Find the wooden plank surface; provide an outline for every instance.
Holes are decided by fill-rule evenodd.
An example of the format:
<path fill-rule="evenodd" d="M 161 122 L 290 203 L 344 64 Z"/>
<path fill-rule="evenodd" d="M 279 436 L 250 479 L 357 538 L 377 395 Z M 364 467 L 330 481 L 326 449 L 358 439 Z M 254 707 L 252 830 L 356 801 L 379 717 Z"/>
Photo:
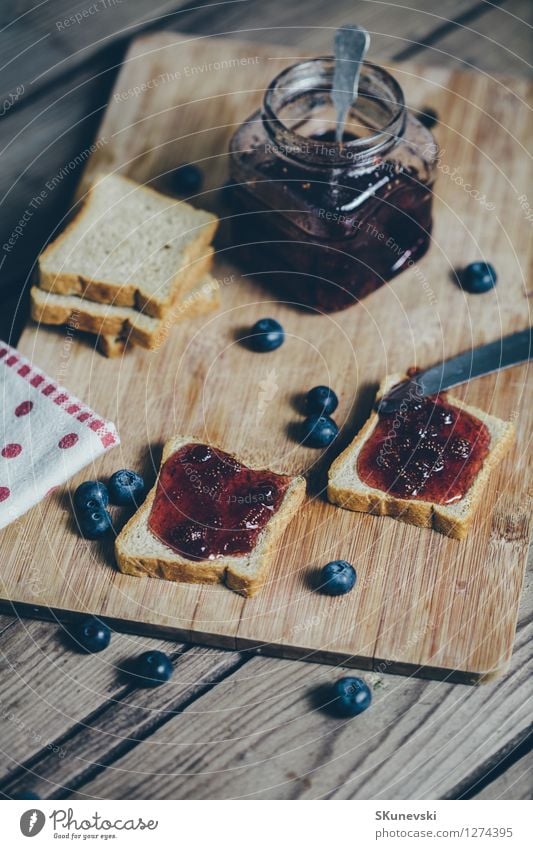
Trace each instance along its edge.
<path fill-rule="evenodd" d="M 531 800 L 533 793 L 533 756 L 530 754 L 519 760 L 508 770 L 501 775 L 493 782 L 487 785 L 475 798 L 479 800 Z"/>
<path fill-rule="evenodd" d="M 399 798 L 417 798 L 424 787 L 429 798 L 476 798 L 476 784 L 487 792 L 492 783 L 483 782 L 517 746 L 527 731 L 527 672 L 531 649 L 531 593 L 526 593 L 521 606 L 517 645 L 509 670 L 501 680 L 476 689 L 393 676 L 384 669 L 364 676 L 374 691 L 374 702 L 363 729 L 358 721 L 343 723 L 329 715 L 327 685 L 346 671 L 310 664 L 290 663 L 207 649 L 188 652 L 169 641 L 158 646 L 174 655 L 175 676 L 167 687 L 147 692 L 126 687 L 121 671 L 137 652 L 157 644 L 142 638 L 113 634 L 111 648 L 100 656 L 69 654 L 58 624 L 16 621 L 11 617 L 0 617 L 0 650 L 17 670 L 1 703 L 3 730 L 1 749 L 6 755 L 0 782 L 0 793 L 9 796 L 31 789 L 44 798 L 67 798 L 73 794 L 117 798 L 133 791 L 150 798 L 165 798 L 181 798 L 185 788 L 189 798 L 235 798 L 244 792 L 264 798 L 314 798 L 349 792 L 351 798 L 367 799 L 377 792 L 395 792 Z M 411 760 L 426 760 L 421 776 L 415 769 L 406 782 L 390 788 L 396 774 L 411 773 Z M 173 752 L 168 782 L 162 779 L 161 753 L 167 744 Z M 203 718 L 209 724 L 204 737 L 195 744 Z M 216 744 L 214 755 L 212 737 L 206 732 L 216 726 Z M 151 733 L 157 729 L 158 737 L 151 747 Z M 134 765 L 142 760 L 142 778 Z M 142 743 L 142 756 L 134 751 Z M 37 648 L 30 655 L 28 643 Z M 191 762 L 195 745 L 197 757 Z"/>
<path fill-rule="evenodd" d="M 144 639 L 141 646 L 135 636 L 114 634 L 110 649 L 103 655 L 84 656 L 67 650 L 61 627 L 56 629 L 54 641 L 46 640 L 46 645 L 52 649 L 43 662 L 43 653 L 34 646 L 30 664 L 25 656 L 30 650 L 30 640 L 15 626 L 9 642 L 2 645 L 7 651 L 5 663 L 12 663 L 13 654 L 31 682 L 36 705 L 30 712 L 27 700 L 22 703 L 11 694 L 17 689 L 16 676 L 12 675 L 10 683 L 2 695 L 0 709 L 5 729 L 3 745 L 8 756 L 1 766 L 0 793 L 11 796 L 23 791 L 30 780 L 35 792 L 44 797 L 63 795 L 72 785 L 77 786 L 100 771 L 103 764 L 116 759 L 150 735 L 153 730 L 178 714 L 183 708 L 239 665 L 239 656 L 234 653 L 196 647 L 186 648 L 175 643 Z M 128 661 L 138 653 L 154 648 L 168 652 L 173 659 L 174 673 L 171 685 L 157 690 L 135 688 L 135 681 L 127 675 Z M 44 624 L 34 622 L 28 627 L 30 639 L 41 632 Z M 59 686 L 56 692 L 51 692 L 50 680 L 55 678 Z M 61 654 L 54 653 L 55 644 L 59 644 Z"/>
<path fill-rule="evenodd" d="M 178 656 L 184 645 L 156 640 L 141 640 L 134 635 L 115 634 L 106 654 L 84 655 L 74 649 L 64 631 L 57 623 L 53 625 L 36 621 L 14 621 L 3 615 L 0 622 L 7 625 L 1 634 L 1 649 L 0 672 L 2 679 L 2 692 L 0 696 L 0 715 L 2 719 L 2 750 L 4 755 L 0 769 L 0 782 L 16 773 L 21 764 L 29 762 L 42 748 L 46 754 L 52 753 L 55 766 L 68 754 L 72 756 L 72 748 L 58 742 L 75 723 L 82 724 L 106 702 L 123 699 L 129 690 L 127 678 L 121 670 L 125 659 L 152 648 L 164 650 Z"/>
<path fill-rule="evenodd" d="M 373 54 L 383 60 L 408 47 L 423 49 L 427 40 L 437 27 L 460 28 L 463 16 L 473 14 L 476 18 L 486 10 L 472 0 L 443 0 L 437 8 L 421 0 L 410 0 L 408 16 L 403 2 L 380 0 L 347 3 L 337 2 L 326 7 L 322 0 L 306 0 L 305 9 L 300 8 L 297 17 L 293 6 L 279 0 L 272 0 L 265 6 L 258 3 L 231 3 L 213 7 L 207 17 L 203 9 L 191 10 L 181 17 L 178 26 L 181 31 L 195 33 L 201 32 L 213 36 L 225 35 L 235 38 L 268 44 L 297 45 L 316 55 L 324 51 L 331 52 L 333 31 L 340 25 L 353 21 L 366 28 L 371 36 Z"/>
<path fill-rule="evenodd" d="M 491 7 L 471 0 L 441 0 L 438 9 L 428 7 L 424 0 L 410 0 L 408 17 L 403 3 L 394 0 L 366 2 L 338 2 L 328 7 L 320 0 L 306 0 L 305 14 L 296 16 L 290 5 L 277 0 L 261 3 L 256 0 L 236 0 L 207 6 L 206 1 L 157 0 L 149 3 L 139 0 L 104 5 L 88 4 L 85 8 L 74 0 L 55 0 L 51 3 L 34 4 L 23 2 L 17 4 L 17 13 L 7 6 L 0 15 L 0 48 L 3 68 L 1 94 L 5 96 L 23 86 L 22 98 L 35 95 L 36 91 L 62 77 L 119 41 L 131 40 L 140 29 L 159 28 L 217 35 L 225 33 L 267 43 L 306 44 L 309 48 L 322 50 L 331 43 L 331 29 L 354 18 L 372 33 L 376 56 L 385 50 L 389 56 L 396 50 L 419 44 L 421 49 L 432 32 L 439 27 L 460 28 L 464 18 L 475 20 L 486 15 Z M 513 10 L 521 0 L 511 0 Z M 494 16 L 499 11 L 496 4 L 491 10 Z"/>
<path fill-rule="evenodd" d="M 13 108 L 2 118 L 1 139 L 0 205 L 2 210 L 0 272 L 0 300 L 4 303 L 9 296 L 14 300 L 12 308 L 1 315 L 0 324 L 1 338 L 16 344 L 21 328 L 12 329 L 13 317 L 27 316 L 27 303 L 17 303 L 37 254 L 49 238 L 55 225 L 63 216 L 80 177 L 80 169 L 76 163 L 86 161 L 105 108 L 115 75 L 104 56 L 104 60 L 97 58 L 89 70 L 74 72 L 57 83 L 52 96 L 28 100 Z M 8 252 L 3 248 L 21 221 L 23 235 Z"/>
<path fill-rule="evenodd" d="M 394 676 L 384 668 L 364 676 L 374 691 L 374 702 L 363 730 L 358 719 L 344 724 L 327 712 L 327 684 L 345 672 L 311 664 L 288 663 L 205 649 L 192 653 L 173 643 L 159 642 L 159 647 L 174 655 L 175 677 L 169 686 L 149 693 L 125 687 L 121 670 L 138 651 L 157 645 L 146 639 L 114 633 L 110 650 L 99 656 L 67 655 L 59 625 L 0 617 L 0 651 L 9 657 L 17 672 L 2 699 L 3 731 L 1 749 L 7 756 L 0 780 L 0 793 L 10 796 L 30 788 L 44 798 L 66 798 L 74 794 L 111 798 L 137 791 L 146 798 L 160 798 L 162 783 L 161 751 L 168 745 L 174 754 L 162 798 L 181 798 L 184 787 L 189 798 L 235 798 L 243 792 L 265 798 L 314 798 L 343 793 L 355 799 L 372 799 L 374 793 L 396 792 L 399 798 L 418 798 L 421 791 L 434 798 L 476 798 L 476 784 L 485 795 L 501 786 L 501 775 L 493 782 L 483 781 L 514 751 L 519 752 L 529 725 L 527 710 L 527 682 L 531 664 L 531 592 L 527 585 L 520 612 L 516 650 L 507 673 L 499 681 L 475 689 Z M 196 759 L 191 764 L 192 750 L 203 717 L 216 729 L 216 752 L 212 759 L 212 741 L 207 732 L 196 745 Z M 528 795 L 530 787 L 527 772 L 522 780 L 514 777 L 513 799 Z M 134 751 L 143 740 L 142 778 L 133 763 L 142 760 Z M 426 761 L 421 775 L 410 767 L 413 757 Z M 406 770 L 410 773 L 406 783 L 390 786 Z M 267 664 L 258 675 L 249 671 L 261 660 Z M 28 644 L 37 647 L 37 662 L 29 658 Z M 158 729 L 155 745 L 151 747 L 149 730 Z M 51 743 L 43 747 L 39 734 Z M 289 739 L 306 745 L 288 745 Z M 60 656 L 55 645 L 64 645 Z M 531 585 L 532 569 L 526 577 Z"/>
<path fill-rule="evenodd" d="M 347 312 L 318 318 L 272 302 L 270 292 L 224 263 L 224 248 L 219 249 L 217 275 L 222 282 L 223 309 L 216 317 L 184 326 L 156 356 L 136 351 L 119 364 L 105 361 L 81 342 L 61 358 L 62 331 L 31 328 L 22 336 L 21 349 L 31 357 L 37 349 L 40 364 L 118 424 L 123 446 L 93 470 L 104 474 L 117 466 L 150 466 L 147 477 L 154 476 L 160 444 L 174 431 L 191 432 L 290 473 L 311 468 L 317 455 L 294 442 L 294 395 L 313 384 L 332 381 L 342 397 L 338 415 L 345 443 L 371 406 L 372 388 L 385 372 L 428 363 L 527 325 L 528 306 L 522 274 L 527 262 L 527 227 L 516 197 L 527 167 L 521 146 L 527 135 L 526 110 L 516 106 L 528 87 L 517 82 L 514 89 L 469 75 L 399 66 L 394 69 L 413 107 L 431 99 L 444 119 L 439 132 L 445 158 L 496 205 L 489 227 L 477 200 L 443 174 L 436 188 L 436 224 L 433 250 L 416 268 Z M 112 567 L 110 549 L 79 540 L 67 521 L 65 493 L 36 508 L 17 529 L 7 529 L 2 542 L 13 555 L 3 575 L 4 595 L 14 600 L 62 610 L 89 610 L 124 622 L 230 648 L 265 645 L 265 650 L 290 656 L 367 667 L 385 662 L 390 670 L 473 680 L 498 675 L 509 661 L 531 516 L 525 488 L 525 448 L 531 429 L 524 403 L 526 369 L 518 369 L 462 387 L 460 397 L 499 416 L 516 418 L 520 438 L 515 451 L 492 478 L 485 504 L 466 543 L 460 543 L 388 520 L 342 512 L 318 496 L 311 499 L 284 537 L 270 581 L 258 598 L 246 601 L 220 587 L 184 586 L 120 576 Z M 253 109 L 265 84 L 286 61 L 276 50 L 236 42 L 167 35 L 139 38 L 128 55 L 100 135 L 104 141 L 90 160 L 89 173 L 119 169 L 139 180 L 166 186 L 166 171 L 194 157 L 206 171 L 206 187 L 197 202 L 217 209 L 227 170 L 227 141 L 233 130 Z M 238 329 L 250 325 L 267 310 L 282 319 L 291 341 L 267 362 L 235 343 Z M 490 257 L 498 269 L 506 269 L 507 282 L 485 298 L 468 298 L 448 280 L 451 270 L 480 255 Z M 312 577 L 318 565 L 337 556 L 356 563 L 360 589 L 339 601 L 312 592 Z M 51 558 L 37 599 L 23 591 L 29 574 L 23 545 L 45 546 Z M 257 425 L 258 385 L 274 368 L 277 396 Z M 244 69 L 213 73 L 203 70 L 210 61 L 252 57 Z M 135 87 L 156 78 L 164 82 L 137 96 Z"/>
<path fill-rule="evenodd" d="M 144 798 L 147 773 L 156 798 L 205 798 L 205 786 L 209 787 L 209 798 L 353 799 L 446 798 L 465 776 L 473 761 L 488 761 L 528 723 L 527 695 L 529 690 L 527 664 L 531 641 L 531 627 L 519 632 L 516 650 L 519 663 L 510 674 L 495 684 L 476 688 L 383 675 L 365 676 L 373 688 L 373 708 L 351 722 L 329 716 L 326 706 L 331 695 L 328 687 L 343 670 L 266 658 L 255 658 L 151 735 L 95 778 L 79 786 L 77 798 Z"/>
<path fill-rule="evenodd" d="M 81 4 L 75 0 L 54 0 L 54 2 L 37 4 L 19 3 L 15 15 L 12 8 L 4 7 L 0 24 L 0 49 L 3 67 L 1 90 L 3 97 L 22 88 L 21 99 L 34 96 L 39 89 L 63 79 L 76 68 L 117 42 L 132 39 L 140 28 L 168 25 L 174 18 L 172 14 L 187 4 L 178 0 L 156 0 L 147 4 L 145 0 L 128 0 L 124 2 L 96 3 Z M 202 0 L 195 0 L 194 6 L 198 9 L 202 4 Z"/>
<path fill-rule="evenodd" d="M 450 27 L 440 33 L 440 37 L 429 39 L 430 43 L 424 53 L 424 62 L 449 65 L 454 65 L 465 70 L 478 70 L 488 75 L 508 74 L 531 77 L 533 53 L 531 46 L 531 41 L 533 18 L 533 5 L 527 0 L 520 0 L 511 4 L 502 4 L 501 8 L 492 7 L 489 3 L 485 4 L 484 13 L 461 26 Z"/>

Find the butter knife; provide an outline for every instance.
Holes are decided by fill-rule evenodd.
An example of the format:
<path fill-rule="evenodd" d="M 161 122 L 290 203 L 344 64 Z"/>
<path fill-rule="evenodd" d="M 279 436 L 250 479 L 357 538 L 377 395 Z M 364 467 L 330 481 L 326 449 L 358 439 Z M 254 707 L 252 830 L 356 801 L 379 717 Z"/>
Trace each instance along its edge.
<path fill-rule="evenodd" d="M 397 411 L 403 402 L 416 397 L 433 395 L 476 378 L 526 362 L 532 358 L 532 327 L 522 330 L 482 346 L 466 351 L 459 355 L 444 361 L 424 371 L 418 372 L 410 379 L 403 382 L 394 387 L 378 402 L 378 411 L 386 415 Z"/>

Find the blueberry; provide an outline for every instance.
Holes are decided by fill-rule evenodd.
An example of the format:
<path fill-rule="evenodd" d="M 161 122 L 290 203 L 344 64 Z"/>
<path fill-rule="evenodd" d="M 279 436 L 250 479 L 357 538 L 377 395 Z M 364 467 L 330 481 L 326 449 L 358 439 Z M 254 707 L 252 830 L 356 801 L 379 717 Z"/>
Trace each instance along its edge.
<path fill-rule="evenodd" d="M 353 566 L 346 561 L 341 560 L 338 560 L 327 563 L 321 570 L 321 584 L 320 588 L 324 593 L 334 596 L 343 595 L 349 592 L 354 586 L 356 582 L 356 572 Z"/>
<path fill-rule="evenodd" d="M 101 481 L 84 481 L 76 490 L 74 494 L 74 505 L 77 511 L 83 512 L 92 511 L 107 507 L 109 503 L 109 496 L 107 488 Z"/>
<path fill-rule="evenodd" d="M 464 268 L 459 278 L 461 286 L 464 290 L 470 293 L 477 294 L 483 293 L 489 291 L 496 285 L 497 279 L 497 275 L 493 266 L 489 263 L 479 261 L 471 263 Z"/>
<path fill-rule="evenodd" d="M 426 128 L 431 129 L 438 121 L 438 113 L 432 108 L 428 106 L 423 106 L 421 110 L 417 114 L 418 119 Z"/>
<path fill-rule="evenodd" d="M 363 680 L 357 677 L 345 677 L 338 680 L 333 687 L 334 705 L 337 712 L 341 715 L 347 717 L 355 716 L 363 712 L 370 706 L 372 699 L 372 695 L 369 687 Z"/>
<path fill-rule="evenodd" d="M 168 655 L 163 652 L 154 650 L 141 654 L 137 660 L 135 671 L 136 676 L 143 680 L 135 682 L 139 685 L 137 686 L 150 687 L 158 686 L 168 681 L 172 675 L 173 669 L 171 661 Z"/>
<path fill-rule="evenodd" d="M 263 318 L 255 323 L 251 329 L 249 342 L 251 347 L 256 351 L 261 352 L 267 352 L 272 351 L 278 348 L 283 344 L 285 336 L 283 328 L 280 323 L 271 318 Z"/>
<path fill-rule="evenodd" d="M 108 532 L 113 529 L 112 519 L 110 515 L 104 508 L 100 506 L 96 510 L 84 512 L 79 515 L 77 520 L 79 529 L 83 537 L 90 539 L 98 539 L 102 537 Z"/>
<path fill-rule="evenodd" d="M 70 627 L 69 631 L 77 647 L 88 653 L 94 653 L 102 651 L 110 644 L 111 634 L 110 628 L 94 616 L 89 616 L 75 623 Z"/>
<path fill-rule="evenodd" d="M 131 470 L 124 469 L 116 471 L 111 477 L 108 486 L 110 499 L 113 504 L 125 506 L 133 506 L 137 507 L 143 500 L 145 493 L 145 484 L 143 478 L 138 474 Z"/>
<path fill-rule="evenodd" d="M 309 414 L 330 415 L 335 411 L 338 405 L 338 398 L 333 390 L 326 386 L 316 386 L 307 393 L 306 400 L 307 409 Z"/>
<path fill-rule="evenodd" d="M 188 195 L 195 194 L 200 191 L 203 183 L 203 172 L 196 164 L 183 164 L 174 170 L 172 177 L 172 184 L 177 193 L 184 195 Z"/>
<path fill-rule="evenodd" d="M 304 420 L 302 431 L 302 440 L 305 445 L 315 448 L 321 448 L 329 446 L 337 436 L 339 431 L 338 427 L 334 421 L 327 416 L 315 415 L 311 415 Z"/>

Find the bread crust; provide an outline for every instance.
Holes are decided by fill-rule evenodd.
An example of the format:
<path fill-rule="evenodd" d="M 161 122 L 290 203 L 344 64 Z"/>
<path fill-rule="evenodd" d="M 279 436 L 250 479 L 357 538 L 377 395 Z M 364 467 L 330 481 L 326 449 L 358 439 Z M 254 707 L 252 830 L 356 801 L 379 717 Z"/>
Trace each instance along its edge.
<path fill-rule="evenodd" d="M 217 310 L 220 306 L 220 298 L 218 290 L 214 288 L 209 290 L 209 292 L 202 293 L 200 285 L 199 294 L 180 314 L 176 321 L 177 322 L 185 319 L 189 320 L 209 314 Z M 108 335 L 99 333 L 97 336 L 96 344 L 99 351 L 108 358 L 114 358 L 122 355 L 128 350 L 137 345 L 131 336 L 118 334 Z"/>
<path fill-rule="evenodd" d="M 110 359 L 123 356 L 127 351 L 136 346 L 136 343 L 131 336 L 119 334 L 111 335 L 112 334 L 99 333 L 96 338 L 96 346 L 102 355 Z M 200 293 L 194 300 L 180 315 L 176 322 L 192 319 L 214 312 L 220 307 L 220 297 L 217 289 L 213 289 L 206 293 Z M 153 347 L 149 350 L 156 350 Z M 161 342 L 166 341 L 163 338 Z"/>
<path fill-rule="evenodd" d="M 122 530 L 115 541 L 115 554 L 119 570 L 126 574 L 139 577 L 148 576 L 176 582 L 209 584 L 223 583 L 232 590 L 246 597 L 254 596 L 262 587 L 274 556 L 277 544 L 285 529 L 297 512 L 305 496 L 306 485 L 303 477 L 294 476 L 281 505 L 262 531 L 255 547 L 251 553 L 240 558 L 221 558 L 213 560 L 190 561 L 182 557 L 169 548 L 165 557 L 128 553 L 129 536 L 140 523 L 147 523 L 155 496 L 161 470 L 166 460 L 183 445 L 203 441 L 193 437 L 173 436 L 165 445 L 157 480 L 147 496 L 143 504 Z M 247 561 L 255 556 L 260 543 L 265 547 L 253 575 L 243 574 L 234 564 Z M 252 469 L 257 467 L 230 453 L 232 458 Z M 214 449 L 223 450 L 219 446 L 209 443 Z"/>
<path fill-rule="evenodd" d="M 119 335 L 111 335 L 99 334 L 96 338 L 96 347 L 101 354 L 107 358 L 115 358 L 123 355 L 131 347 L 128 343 L 127 338 Z"/>
<path fill-rule="evenodd" d="M 54 301 L 54 293 L 42 304 L 39 299 L 39 288 L 33 287 L 31 291 L 31 316 L 38 323 L 57 325 L 63 325 L 73 321 L 79 330 L 91 333 L 99 337 L 104 336 L 114 339 L 118 337 L 125 338 L 128 342 L 150 350 L 157 350 L 166 339 L 173 325 L 181 320 L 203 315 L 218 308 L 221 303 L 217 285 L 212 278 L 206 277 L 198 286 L 182 293 L 182 302 L 179 297 L 161 320 L 153 319 L 155 327 L 152 331 L 138 325 L 135 316 L 124 316 L 119 309 L 111 305 L 104 316 L 91 314 L 89 304 L 84 304 L 80 297 L 80 306 L 59 304 Z M 119 355 L 123 349 L 119 350 L 117 345 L 109 343 L 104 346 L 104 351 L 114 351 L 107 356 Z M 205 266 L 210 266 L 212 253 L 205 258 Z M 207 291 L 202 292 L 203 285 Z M 191 301 L 187 303 L 189 296 Z"/>
<path fill-rule="evenodd" d="M 194 264 L 213 240 L 218 224 L 217 215 L 200 210 L 208 219 L 197 234 L 196 238 L 184 247 L 184 261 L 173 277 L 168 298 L 162 298 L 153 293 L 147 297 L 136 283 L 125 283 L 118 285 L 109 280 L 91 278 L 69 271 L 63 271 L 59 274 L 46 268 L 46 264 L 57 250 L 90 212 L 91 193 L 99 180 L 95 180 L 88 192 L 81 209 L 54 241 L 46 247 L 38 259 L 39 279 L 39 287 L 54 294 L 75 295 L 100 303 L 107 303 L 116 306 L 131 307 L 155 318 L 163 318 L 175 298 L 188 284 L 189 272 L 194 277 Z M 162 194 L 147 186 L 142 186 L 143 191 L 150 192 L 161 198 Z M 121 175 L 121 179 L 135 186 L 140 185 Z"/>
<path fill-rule="evenodd" d="M 356 488 L 337 485 L 334 480 L 348 463 L 355 463 L 360 448 L 371 435 L 379 419 L 378 413 L 374 410 L 368 420 L 352 442 L 336 459 L 329 469 L 327 494 L 330 502 L 349 510 L 381 516 L 388 516 L 419 527 L 430 528 L 450 537 L 460 540 L 466 537 L 472 523 L 477 506 L 481 498 L 492 469 L 499 463 L 513 443 L 515 430 L 514 423 L 498 421 L 503 425 L 502 431 L 495 445 L 492 445 L 480 471 L 461 501 L 468 503 L 468 510 L 462 515 L 458 516 L 447 506 L 417 499 L 403 499 L 364 484 L 359 492 Z M 448 395 L 447 402 L 485 422 L 490 417 L 485 412 Z M 408 378 L 408 375 L 392 375 L 383 380 L 376 397 L 376 401 L 394 385 Z"/>

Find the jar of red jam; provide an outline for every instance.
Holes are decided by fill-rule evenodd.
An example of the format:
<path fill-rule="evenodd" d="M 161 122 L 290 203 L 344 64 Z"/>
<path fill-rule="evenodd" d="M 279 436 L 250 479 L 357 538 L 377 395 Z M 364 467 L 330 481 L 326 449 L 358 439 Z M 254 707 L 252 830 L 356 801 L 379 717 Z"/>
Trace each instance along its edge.
<path fill-rule="evenodd" d="M 323 57 L 293 65 L 276 77 L 266 91 L 262 107 L 235 132 L 230 144 L 233 241 L 238 256 L 246 258 L 251 271 L 269 272 L 282 295 L 309 307 L 328 312 L 345 308 L 372 292 L 420 258 L 428 250 L 432 224 L 432 188 L 439 151 L 432 135 L 406 108 L 401 87 L 386 70 L 367 62 L 362 65 L 358 95 L 348 115 L 341 144 L 335 140 L 336 117 L 331 95 L 335 59 Z"/>

